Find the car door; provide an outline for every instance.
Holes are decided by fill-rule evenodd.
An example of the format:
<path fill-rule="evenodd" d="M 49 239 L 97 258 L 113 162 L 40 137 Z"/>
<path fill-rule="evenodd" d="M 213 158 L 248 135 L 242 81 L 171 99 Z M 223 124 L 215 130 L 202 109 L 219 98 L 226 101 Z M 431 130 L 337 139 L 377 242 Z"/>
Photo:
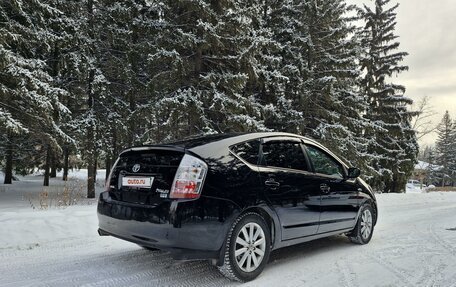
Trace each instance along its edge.
<path fill-rule="evenodd" d="M 309 169 L 310 165 L 308 160 L 305 155 L 300 139 L 283 137 L 277 138 L 277 137 L 263 139 L 260 147 L 260 165 L 259 169 L 261 181 L 264 185 L 265 196 L 277 214 L 281 224 L 282 230 L 282 240 L 287 240 L 312 235 L 317 232 L 320 213 L 319 209 L 320 203 L 320 193 L 318 184 Z"/>
<path fill-rule="evenodd" d="M 314 174 L 320 188 L 321 193 L 320 210 L 321 214 L 319 227 L 317 232 L 322 233 L 350 228 L 354 226 L 359 208 L 358 187 L 356 179 L 347 179 L 347 171 L 343 164 L 329 153 L 323 149 L 313 144 L 307 143 L 305 147 L 307 154 L 313 168 Z"/>

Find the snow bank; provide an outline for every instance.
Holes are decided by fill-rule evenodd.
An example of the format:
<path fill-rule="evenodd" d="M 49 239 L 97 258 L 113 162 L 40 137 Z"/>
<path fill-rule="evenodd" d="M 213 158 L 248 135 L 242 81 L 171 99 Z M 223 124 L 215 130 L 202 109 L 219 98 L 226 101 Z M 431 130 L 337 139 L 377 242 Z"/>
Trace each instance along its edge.
<path fill-rule="evenodd" d="M 96 197 L 92 199 L 86 199 L 86 170 L 69 172 L 69 181 L 65 182 L 61 179 L 61 174 L 56 178 L 51 178 L 49 187 L 42 186 L 44 176 L 36 175 L 31 175 L 23 177 L 9 185 L 0 184 L 0 239 L 0 248 L 25 248 L 45 243 L 78 237 L 93 236 L 97 229 L 96 204 L 98 195 L 104 188 L 104 170 L 98 173 L 99 178 L 96 185 Z M 58 203 L 63 197 L 64 186 L 68 190 L 81 196 L 78 200 L 70 203 L 76 206 Z M 42 196 L 45 191 L 46 197 Z"/>
<path fill-rule="evenodd" d="M 72 170 L 69 170 L 68 176 L 69 178 L 80 179 L 84 180 L 87 179 L 87 169 L 81 169 L 77 170 L 76 169 Z M 104 180 L 106 175 L 106 170 L 104 169 L 100 169 L 98 170 L 97 171 L 97 180 Z M 57 177 L 61 177 L 60 178 L 63 176 L 63 170 L 57 173 Z"/>
<path fill-rule="evenodd" d="M 0 212 L 0 222 L 1 226 L 0 237 L 0 244 L 1 248 L 28 248 L 32 246 L 37 246 L 51 242 L 75 238 L 93 237 L 97 230 L 96 205 L 89 206 L 71 206 L 64 209 L 34 210 L 31 208 L 22 208 L 17 211 L 12 211 Z"/>

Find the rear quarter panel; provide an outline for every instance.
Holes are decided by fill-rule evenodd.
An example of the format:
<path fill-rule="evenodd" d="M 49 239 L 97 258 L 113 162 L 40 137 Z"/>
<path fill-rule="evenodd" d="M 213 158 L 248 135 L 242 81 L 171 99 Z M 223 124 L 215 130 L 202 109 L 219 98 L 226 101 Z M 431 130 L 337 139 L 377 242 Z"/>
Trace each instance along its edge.
<path fill-rule="evenodd" d="M 208 165 L 209 170 L 203 187 L 201 199 L 208 198 L 219 200 L 219 203 L 226 206 L 219 206 L 209 205 L 207 212 L 209 212 L 214 215 L 223 214 L 218 220 L 226 223 L 226 234 L 237 216 L 241 213 L 251 211 L 263 214 L 264 217 L 269 217 L 270 221 L 270 225 L 273 230 L 273 238 L 280 238 L 280 224 L 277 216 L 275 212 L 269 205 L 264 195 L 264 188 L 258 171 L 256 166 L 247 164 L 241 160 L 230 151 L 229 146 L 240 141 L 231 141 L 227 144 L 212 143 L 201 147 L 191 149 L 195 154 L 203 159 Z"/>

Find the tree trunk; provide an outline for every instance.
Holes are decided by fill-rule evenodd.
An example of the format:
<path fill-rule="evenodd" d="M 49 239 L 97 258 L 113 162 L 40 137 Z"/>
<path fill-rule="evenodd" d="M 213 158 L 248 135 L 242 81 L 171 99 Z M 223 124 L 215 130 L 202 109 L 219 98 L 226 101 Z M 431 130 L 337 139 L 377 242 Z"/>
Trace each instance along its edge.
<path fill-rule="evenodd" d="M 13 150 L 12 141 L 11 137 L 8 137 L 7 141 L 6 152 L 6 158 L 5 173 L 4 184 L 12 184 L 13 172 Z"/>
<path fill-rule="evenodd" d="M 95 157 L 95 138 L 94 134 L 95 128 L 94 117 L 95 117 L 94 113 L 93 104 L 94 102 L 92 89 L 92 85 L 95 74 L 95 71 L 92 69 L 89 74 L 88 85 L 88 107 L 92 112 L 90 121 L 89 125 L 87 129 L 87 169 L 88 173 L 87 186 L 87 198 L 95 198 L 95 183 L 96 177 L 95 173 L 96 168 L 95 166 L 96 162 Z"/>
<path fill-rule="evenodd" d="M 129 122 L 129 145 L 131 146 L 135 145 L 135 135 L 137 128 L 137 123 L 136 123 L 134 118 L 131 118 Z M 130 113 L 133 114 L 136 108 L 135 96 L 133 92 L 130 92 L 129 95 L 129 101 Z"/>
<path fill-rule="evenodd" d="M 52 178 L 56 178 L 57 168 L 57 160 L 54 154 L 52 154 L 51 158 L 50 167 L 51 165 L 50 177 Z"/>
<path fill-rule="evenodd" d="M 94 165 L 92 160 L 89 160 L 88 163 L 87 169 L 88 173 L 87 188 L 87 197 L 90 198 L 94 198 L 95 196 L 95 182 L 94 169 Z"/>
<path fill-rule="evenodd" d="M 95 164 L 96 166 L 95 153 L 95 124 L 94 106 L 93 108 L 94 102 L 94 96 L 92 90 L 92 85 L 95 74 L 95 72 L 93 69 L 89 72 L 88 87 L 88 108 L 92 111 L 89 125 L 87 129 L 87 168 L 88 172 L 87 187 L 87 198 L 95 198 L 95 185 L 96 175 L 95 173 L 96 169 Z"/>
<path fill-rule="evenodd" d="M 94 170 L 95 172 L 94 164 L 95 166 L 94 153 L 93 132 L 92 128 L 89 126 L 87 134 L 88 135 L 87 142 L 87 154 L 88 152 L 87 161 L 87 169 L 88 173 L 87 188 L 87 197 L 90 198 L 94 198 L 95 196 L 95 179 Z"/>
<path fill-rule="evenodd" d="M 88 110 L 91 112 L 89 125 L 87 128 L 87 169 L 88 173 L 87 186 L 87 198 L 95 198 L 95 177 L 94 173 L 95 169 L 94 167 L 95 163 L 95 139 L 94 135 L 95 127 L 94 96 L 92 88 L 93 83 L 95 75 L 95 70 L 92 66 L 89 71 L 87 86 L 88 102 L 87 100 Z M 88 21 L 89 27 L 88 34 L 89 38 L 93 41 L 95 40 L 94 31 L 94 19 L 93 10 L 94 0 L 88 0 L 87 5 Z M 90 55 L 94 57 L 94 50 L 96 46 L 92 45 Z"/>
<path fill-rule="evenodd" d="M 396 173 L 394 168 L 392 169 L 393 171 L 393 179 L 391 183 L 390 184 L 390 189 L 392 193 L 397 193 L 398 191 L 396 189 Z"/>
<path fill-rule="evenodd" d="M 49 182 L 50 170 L 49 172 L 50 166 L 50 157 L 51 157 L 50 153 L 50 148 L 48 145 L 46 153 L 45 165 L 44 168 L 45 170 L 43 186 L 49 186 Z"/>
<path fill-rule="evenodd" d="M 118 152 L 117 136 L 117 132 L 115 128 L 113 128 L 112 135 L 112 140 L 113 140 L 112 144 L 114 156 L 115 158 L 118 155 L 119 151 Z"/>
<path fill-rule="evenodd" d="M 90 123 L 87 130 L 87 169 L 88 173 L 87 186 L 87 198 L 95 198 L 95 176 L 94 171 L 96 170 L 95 165 L 95 154 L 94 131 L 94 119 L 91 119 Z M 92 103 L 92 95 L 89 91 L 89 102 Z M 91 109 L 92 109 L 91 104 L 89 104 Z"/>
<path fill-rule="evenodd" d="M 65 146 L 64 149 L 64 159 L 63 174 L 63 178 L 61 178 L 65 181 L 69 180 L 68 179 L 69 160 L 69 150 L 67 146 Z"/>
<path fill-rule="evenodd" d="M 111 156 L 107 156 L 106 158 L 105 165 L 106 170 L 105 181 L 107 180 L 110 172 L 111 166 Z"/>
<path fill-rule="evenodd" d="M 98 158 L 98 153 L 95 153 L 94 160 L 94 167 L 93 165 L 94 171 L 93 170 L 94 177 L 94 182 L 96 185 L 97 174 Z"/>

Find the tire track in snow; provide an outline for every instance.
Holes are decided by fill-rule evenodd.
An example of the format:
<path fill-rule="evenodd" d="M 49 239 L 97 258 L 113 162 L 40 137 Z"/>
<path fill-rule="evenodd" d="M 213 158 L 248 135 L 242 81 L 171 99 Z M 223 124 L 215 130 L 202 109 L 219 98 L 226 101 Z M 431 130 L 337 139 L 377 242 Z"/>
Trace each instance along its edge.
<path fill-rule="evenodd" d="M 352 266 L 351 265 L 348 261 L 344 260 L 339 260 L 335 263 L 337 271 L 339 274 L 339 278 L 341 285 L 341 286 L 348 287 L 359 287 L 359 286 L 356 274 L 353 270 Z"/>
<path fill-rule="evenodd" d="M 449 279 L 448 281 L 452 283 L 451 284 L 450 287 L 456 287 L 456 273 L 454 273 Z M 434 285 L 437 286 L 439 285 Z"/>
<path fill-rule="evenodd" d="M 87 266 L 97 266 L 101 263 L 110 262 L 117 260 L 123 261 L 127 261 L 131 258 L 140 257 L 146 259 L 153 256 L 158 264 L 162 261 L 158 260 L 163 257 L 167 257 L 166 253 L 158 253 L 150 254 L 147 252 L 139 250 L 130 250 L 121 252 L 109 253 L 109 251 L 101 253 L 96 253 L 96 256 L 88 257 L 91 254 L 84 254 L 82 255 L 75 253 L 68 252 L 69 257 L 61 259 L 61 256 L 56 258 L 44 257 L 46 258 L 31 256 L 27 256 L 22 262 L 21 258 L 15 257 L 16 261 L 12 264 L 4 265 L 5 269 L 4 271 L 17 270 L 19 266 L 24 267 L 28 266 L 33 267 L 34 265 L 41 264 L 40 269 L 43 274 L 55 273 L 67 270 L 64 265 L 76 265 L 83 263 Z M 23 273 L 29 273 L 28 268 L 24 268 Z"/>
<path fill-rule="evenodd" d="M 149 269 L 141 273 L 131 274 L 133 272 L 128 272 L 117 277 L 103 280 L 93 284 L 87 284 L 83 286 L 129 286 L 146 282 L 153 286 L 219 286 L 223 283 L 229 283 L 230 281 L 221 275 L 216 269 L 207 262 L 203 261 L 196 261 L 194 262 L 183 262 L 168 264 L 159 269 Z"/>
<path fill-rule="evenodd" d="M 65 244 L 65 251 L 69 256 L 63 258 L 59 250 L 63 245 L 40 246 L 33 250 L 10 250 L 7 255 L 15 257 L 12 264 L 2 265 L 0 269 L 12 275 L 2 283 L 10 286 L 27 285 L 34 285 L 38 282 L 46 282 L 45 286 L 121 286 L 142 285 L 146 282 L 153 285 L 184 286 L 216 286 L 225 285 L 231 283 L 219 273 L 216 268 L 205 261 L 183 262 L 175 261 L 165 252 L 136 249 L 110 251 L 109 248 L 101 248 L 95 241 L 85 245 L 83 240 Z M 40 256 L 43 252 L 50 255 L 44 258 Z M 33 272 L 36 266 L 40 266 L 38 272 Z M 83 254 L 79 254 L 80 249 L 84 250 Z"/>
<path fill-rule="evenodd" d="M 112 252 L 101 248 L 102 252 L 86 252 L 82 255 L 78 254 L 78 249 L 85 249 L 88 247 L 80 244 L 78 247 L 66 249 L 68 257 L 62 259 L 61 256 L 56 258 L 52 258 L 37 256 L 29 256 L 22 258 L 18 256 L 12 261 L 16 264 L 3 265 L 1 270 L 10 274 L 9 280 L 20 282 L 34 282 L 43 280 L 47 282 L 53 282 L 59 278 L 64 277 L 66 283 L 78 283 L 78 275 L 81 273 L 87 273 L 86 278 L 96 278 L 100 273 L 106 276 L 113 276 L 119 273 L 119 269 L 126 271 L 133 269 L 134 270 L 146 264 L 152 269 L 160 265 L 170 264 L 173 260 L 164 252 L 154 252 L 133 249 L 125 251 L 110 253 Z M 52 248 L 44 251 L 49 254 L 58 253 Z M 97 274 L 92 272 L 91 268 L 99 269 Z M 101 249 L 96 247 L 88 251 L 98 251 Z M 39 272 L 33 272 L 36 268 L 39 265 Z M 118 265 L 123 264 L 123 266 Z"/>
<path fill-rule="evenodd" d="M 369 253 L 366 256 L 371 259 L 377 263 L 385 269 L 393 274 L 404 285 L 396 285 L 399 286 L 408 286 L 415 287 L 416 285 L 412 282 L 409 280 L 413 278 L 409 275 L 403 275 L 407 273 L 398 271 L 399 270 L 401 270 L 398 266 L 394 264 L 390 261 L 386 259 L 382 256 L 375 256 Z"/>
<path fill-rule="evenodd" d="M 454 247 L 450 244 L 444 239 L 439 235 L 438 235 L 433 226 L 433 224 L 429 224 L 428 229 L 429 233 L 433 238 L 436 243 L 445 249 L 445 251 L 450 252 L 452 255 L 456 255 L 456 248 Z"/>
<path fill-rule="evenodd" d="M 449 283 L 447 282 L 443 282 L 444 278 L 444 272 L 449 266 L 441 261 L 436 265 L 432 265 L 428 263 L 429 258 L 424 258 L 424 264 L 425 268 L 430 271 L 421 276 L 418 281 L 417 284 L 424 286 L 445 286 L 441 283 Z M 439 247 L 442 249 L 443 253 L 448 252 L 455 256 L 456 249 L 452 246 L 445 240 L 441 236 L 437 234 L 434 224 L 430 223 L 427 227 L 427 231 L 422 238 L 427 242 L 433 245 L 431 247 Z M 449 282 L 453 282 L 456 281 L 456 273 L 450 278 Z M 442 252 L 438 252 L 433 255 L 437 256 L 442 255 Z M 431 266 L 435 267 L 431 271 Z"/>
<path fill-rule="evenodd" d="M 448 267 L 447 266 L 446 264 L 441 263 L 435 266 L 433 271 L 436 271 L 432 273 L 431 273 L 427 281 L 424 281 L 423 283 L 419 283 L 423 286 L 445 286 L 442 283 L 444 279 L 443 274 L 443 270 Z M 450 282 L 452 282 L 451 279 Z"/>
<path fill-rule="evenodd" d="M 225 280 L 225 279 L 215 275 L 217 271 L 210 267 L 209 263 L 203 262 L 188 262 L 180 264 L 181 266 L 175 269 L 171 270 L 166 267 L 159 269 L 148 268 L 148 270 L 131 274 L 133 272 L 123 272 L 117 276 L 116 276 L 96 282 L 82 285 L 87 287 L 110 286 L 130 286 L 134 284 L 139 284 L 146 282 L 153 286 L 200 286 L 208 280 L 211 282 L 216 279 L 220 279 Z"/>
<path fill-rule="evenodd" d="M 442 225 L 454 226 L 455 212 L 448 208 L 442 209 L 440 201 L 417 206 L 412 204 L 407 212 L 403 213 L 403 208 L 384 207 L 377 234 L 372 243 L 365 247 L 346 247 L 323 240 L 292 248 L 276 257 L 278 264 L 271 262 L 263 274 L 246 286 L 297 286 L 299 279 L 306 279 L 305 283 L 300 286 L 362 286 L 426 286 L 456 286 L 456 271 L 453 265 L 455 257 L 448 247 L 456 238 L 456 231 L 445 231 Z M 7 286 L 103 286 L 211 286 L 240 285 L 227 280 L 218 273 L 217 269 L 206 262 L 175 262 L 166 252 L 152 252 L 144 250 L 132 244 L 115 239 L 100 238 L 95 234 L 91 236 L 60 239 L 53 242 L 44 242 L 37 246 L 31 245 L 31 250 L 10 248 L 0 249 L 0 286 Z M 426 209 L 431 203 L 439 206 L 430 212 Z M 432 222 L 436 222 L 435 226 L 428 226 Z M 399 200 L 391 199 L 394 204 Z M 372 256 L 367 258 L 366 251 Z M 19 248 L 28 248 L 27 244 Z"/>

